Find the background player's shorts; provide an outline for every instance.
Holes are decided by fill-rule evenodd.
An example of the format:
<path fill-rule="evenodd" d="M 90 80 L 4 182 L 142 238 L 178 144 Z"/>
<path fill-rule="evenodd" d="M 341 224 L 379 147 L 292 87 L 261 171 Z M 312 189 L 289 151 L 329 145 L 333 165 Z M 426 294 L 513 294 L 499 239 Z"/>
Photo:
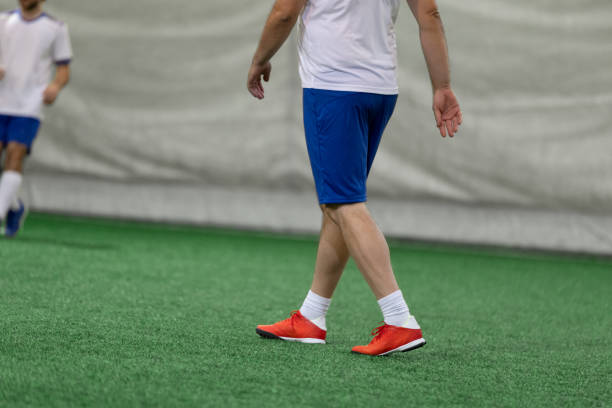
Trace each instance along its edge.
<path fill-rule="evenodd" d="M 40 120 L 34 118 L 26 117 L 2 115 L 0 113 L 0 143 L 2 143 L 4 147 L 11 142 L 16 142 L 25 145 L 28 149 L 28 154 L 31 150 L 31 148 L 40 126 Z"/>
<path fill-rule="evenodd" d="M 324 90 L 305 88 L 303 92 L 303 106 L 306 141 L 317 192 L 320 204 L 348 203 L 367 202 L 366 182 L 384 130 L 393 112 L 397 99 L 397 95 L 384 95 L 368 93 Z"/>

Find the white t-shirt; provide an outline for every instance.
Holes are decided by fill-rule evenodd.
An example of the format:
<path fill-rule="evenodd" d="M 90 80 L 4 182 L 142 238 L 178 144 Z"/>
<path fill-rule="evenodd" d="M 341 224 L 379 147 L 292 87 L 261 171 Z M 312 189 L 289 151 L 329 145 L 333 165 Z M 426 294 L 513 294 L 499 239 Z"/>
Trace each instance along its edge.
<path fill-rule="evenodd" d="M 67 26 L 63 23 L 52 18 L 44 13 L 34 20 L 28 21 L 24 20 L 19 10 L 8 12 L 0 13 L 0 65 L 5 71 L 4 79 L 0 80 L 0 114 L 16 116 L 21 116 L 42 119 L 42 96 L 51 79 L 54 64 L 67 64 L 73 56 Z"/>
<path fill-rule="evenodd" d="M 309 0 L 300 16 L 298 42 L 300 73 L 303 88 L 366 92 L 382 94 L 398 94 L 396 69 L 397 63 L 396 39 L 394 25 L 400 8 L 400 0 Z"/>

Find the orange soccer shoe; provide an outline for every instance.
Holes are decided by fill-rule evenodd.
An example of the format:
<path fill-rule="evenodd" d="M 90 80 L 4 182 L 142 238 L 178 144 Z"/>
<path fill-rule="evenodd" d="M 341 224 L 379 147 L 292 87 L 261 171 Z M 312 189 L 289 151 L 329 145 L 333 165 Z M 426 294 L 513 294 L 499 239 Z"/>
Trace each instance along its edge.
<path fill-rule="evenodd" d="M 306 343 L 316 343 L 325 344 L 326 332 L 306 318 L 298 311 L 294 311 L 289 318 L 271 325 L 258 325 L 256 329 L 256 333 L 265 338 L 276 339 Z"/>
<path fill-rule="evenodd" d="M 383 356 L 391 353 L 400 351 L 405 352 L 424 346 L 426 343 L 422 336 L 422 331 L 419 329 L 412 329 L 384 324 L 372 331 L 373 339 L 367 346 L 357 346 L 353 347 L 352 352 L 362 354 L 377 356 Z"/>

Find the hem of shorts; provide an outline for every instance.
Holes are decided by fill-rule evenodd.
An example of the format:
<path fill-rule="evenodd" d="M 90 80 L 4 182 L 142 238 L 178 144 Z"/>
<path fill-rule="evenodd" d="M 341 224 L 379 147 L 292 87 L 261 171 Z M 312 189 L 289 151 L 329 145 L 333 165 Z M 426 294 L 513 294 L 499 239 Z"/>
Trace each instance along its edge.
<path fill-rule="evenodd" d="M 4 110 L 0 109 L 0 115 L 17 117 L 33 119 L 40 121 L 44 120 L 42 115 L 37 115 L 25 113 L 20 113 L 16 111 Z"/>
<path fill-rule="evenodd" d="M 383 95 L 398 95 L 399 91 L 399 87 L 389 88 L 371 87 L 359 85 L 351 85 L 319 84 L 304 82 L 302 82 L 302 88 L 305 89 L 332 90 L 330 91 L 356 92 L 369 93 Z"/>
<path fill-rule="evenodd" d="M 327 204 L 343 204 L 358 203 L 367 202 L 367 196 L 358 196 L 360 197 L 348 198 L 329 198 L 319 199 L 319 203 L 320 205 Z"/>

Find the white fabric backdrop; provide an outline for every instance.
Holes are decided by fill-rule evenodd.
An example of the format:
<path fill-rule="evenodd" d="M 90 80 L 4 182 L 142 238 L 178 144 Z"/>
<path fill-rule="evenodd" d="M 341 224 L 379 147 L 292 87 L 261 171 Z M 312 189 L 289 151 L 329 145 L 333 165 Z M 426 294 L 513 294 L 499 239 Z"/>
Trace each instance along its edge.
<path fill-rule="evenodd" d="M 244 87 L 246 71 L 271 1 L 108 1 L 52 0 L 46 9 L 70 25 L 75 53 L 72 82 L 50 110 L 27 169 L 26 196 L 34 209 L 121 217 L 271 229 L 316 231 L 319 218 L 301 125 L 301 97 L 294 38 L 274 58 L 272 80 L 263 103 L 250 98 Z M 417 27 L 407 6 L 403 5 L 397 27 L 400 53 L 400 97 L 394 117 L 385 135 L 368 186 L 373 213 L 388 234 L 406 237 L 612 253 L 612 3 L 607 0 L 572 1 L 566 0 L 439 0 L 451 51 L 454 87 L 464 110 L 464 125 L 455 141 L 437 137 L 431 113 L 431 91 L 419 45 Z M 0 0 L 1 9 L 15 8 L 17 2 Z"/>

